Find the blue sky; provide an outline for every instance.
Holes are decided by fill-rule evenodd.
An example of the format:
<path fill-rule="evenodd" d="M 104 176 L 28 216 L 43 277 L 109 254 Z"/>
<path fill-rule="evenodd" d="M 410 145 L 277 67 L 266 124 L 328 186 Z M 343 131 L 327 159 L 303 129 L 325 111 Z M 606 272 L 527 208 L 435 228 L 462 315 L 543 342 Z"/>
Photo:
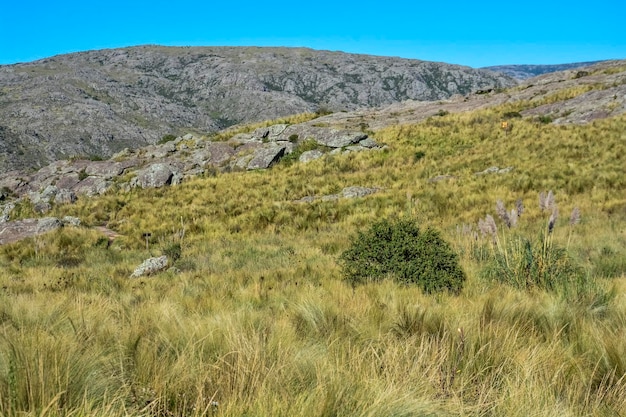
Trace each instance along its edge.
<path fill-rule="evenodd" d="M 147 44 L 202 46 L 301 46 L 319 49 L 440 61 L 477 67 L 506 64 L 551 64 L 608 59 L 626 59 L 626 0 L 562 1 L 491 2 L 453 1 L 338 1 L 316 0 L 302 1 L 201 1 L 183 0 L 167 2 L 158 0 L 149 1 L 20 1 L 2 0 L 0 11 L 0 64 L 26 62 L 63 53 Z"/>

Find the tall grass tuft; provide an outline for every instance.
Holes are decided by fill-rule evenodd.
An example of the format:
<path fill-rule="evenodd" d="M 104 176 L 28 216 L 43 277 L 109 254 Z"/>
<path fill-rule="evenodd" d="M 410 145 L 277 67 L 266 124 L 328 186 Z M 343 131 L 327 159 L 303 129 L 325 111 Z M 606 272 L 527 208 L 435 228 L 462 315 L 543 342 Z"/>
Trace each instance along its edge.
<path fill-rule="evenodd" d="M 480 274 L 485 279 L 506 284 L 519 289 L 530 290 L 534 289 L 557 292 L 570 299 L 584 298 L 599 291 L 590 275 L 567 251 L 566 247 L 561 247 L 555 242 L 554 231 L 558 218 L 558 208 L 554 200 L 554 194 L 550 191 L 539 195 L 540 211 L 552 210 L 544 228 L 534 232 L 537 237 L 532 238 L 533 231 L 525 233 L 510 230 L 512 223 L 502 201 L 498 200 L 496 211 L 499 217 L 508 226 L 499 234 L 493 224 L 493 217 L 488 215 L 486 220 L 479 220 L 479 229 L 483 232 L 483 236 L 489 235 L 493 238 L 487 244 L 491 249 L 489 257 Z M 580 213 L 576 208 L 570 218 L 570 240 L 572 226 L 579 221 Z M 521 201 L 515 205 L 521 207 Z"/>

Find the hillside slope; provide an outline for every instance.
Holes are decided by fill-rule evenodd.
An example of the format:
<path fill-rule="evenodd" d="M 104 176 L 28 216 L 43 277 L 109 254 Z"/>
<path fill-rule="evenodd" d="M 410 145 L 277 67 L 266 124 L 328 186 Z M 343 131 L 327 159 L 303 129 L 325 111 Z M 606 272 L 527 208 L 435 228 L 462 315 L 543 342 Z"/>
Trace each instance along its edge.
<path fill-rule="evenodd" d="M 344 110 L 385 105 L 407 99 L 436 100 L 481 89 L 511 86 L 515 81 L 501 74 L 454 65 L 396 58 L 368 56 L 297 48 L 199 47 L 192 48 L 144 46 L 122 49 L 94 51 L 58 56 L 34 62 L 0 67 L 0 170 L 39 167 L 52 161 L 78 155 L 107 157 L 126 147 L 135 148 L 155 143 L 165 135 L 192 131 L 211 132 L 238 123 L 264 120 L 324 108 Z"/>

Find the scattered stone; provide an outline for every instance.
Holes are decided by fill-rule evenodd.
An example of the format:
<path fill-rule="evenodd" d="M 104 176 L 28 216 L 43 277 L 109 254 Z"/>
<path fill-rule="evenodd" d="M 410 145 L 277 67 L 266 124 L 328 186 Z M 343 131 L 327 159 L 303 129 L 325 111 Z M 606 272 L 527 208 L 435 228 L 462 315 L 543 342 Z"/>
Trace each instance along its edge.
<path fill-rule="evenodd" d="M 164 270 L 168 264 L 168 260 L 167 256 L 163 255 L 164 256 L 150 258 L 146 260 L 139 266 L 135 269 L 133 273 L 130 277 L 135 278 L 143 276 L 151 275 L 160 271 Z"/>
<path fill-rule="evenodd" d="M 446 180 L 456 179 L 458 177 L 451 175 L 438 175 L 438 176 L 431 178 L 428 180 L 430 183 L 434 183 Z"/>
<path fill-rule="evenodd" d="M 347 187 L 343 189 L 341 194 L 345 198 L 352 198 L 363 197 L 380 191 L 380 188 L 372 188 L 356 186 L 350 186 L 352 187 Z"/>
<path fill-rule="evenodd" d="M 495 173 L 500 174 L 504 174 L 509 172 L 513 170 L 514 168 L 512 166 L 500 169 L 500 168 L 496 166 L 492 166 L 480 172 L 476 172 L 475 175 L 482 175 Z"/>
<path fill-rule="evenodd" d="M 341 198 L 357 198 L 364 197 L 371 194 L 375 193 L 381 190 L 381 188 L 373 187 L 368 187 L 353 186 L 344 188 L 340 194 L 333 194 L 321 196 L 306 196 L 298 200 L 293 201 L 299 203 L 311 203 L 318 199 L 322 201 L 335 201 Z"/>

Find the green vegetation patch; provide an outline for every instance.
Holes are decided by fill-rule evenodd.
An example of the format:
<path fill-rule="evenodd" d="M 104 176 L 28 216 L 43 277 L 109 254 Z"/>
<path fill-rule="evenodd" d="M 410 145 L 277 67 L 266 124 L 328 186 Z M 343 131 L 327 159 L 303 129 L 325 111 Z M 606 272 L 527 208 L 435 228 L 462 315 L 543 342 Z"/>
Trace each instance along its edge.
<path fill-rule="evenodd" d="M 384 219 L 374 224 L 364 232 L 360 231 L 352 240 L 351 245 L 341 256 L 344 278 L 353 285 L 379 281 L 389 277 L 401 283 L 418 285 L 427 293 L 437 292 L 445 290 L 457 293 L 462 289 L 465 275 L 458 263 L 458 257 L 436 230 L 429 228 L 423 231 L 411 220 L 399 220 L 391 221 Z"/>

